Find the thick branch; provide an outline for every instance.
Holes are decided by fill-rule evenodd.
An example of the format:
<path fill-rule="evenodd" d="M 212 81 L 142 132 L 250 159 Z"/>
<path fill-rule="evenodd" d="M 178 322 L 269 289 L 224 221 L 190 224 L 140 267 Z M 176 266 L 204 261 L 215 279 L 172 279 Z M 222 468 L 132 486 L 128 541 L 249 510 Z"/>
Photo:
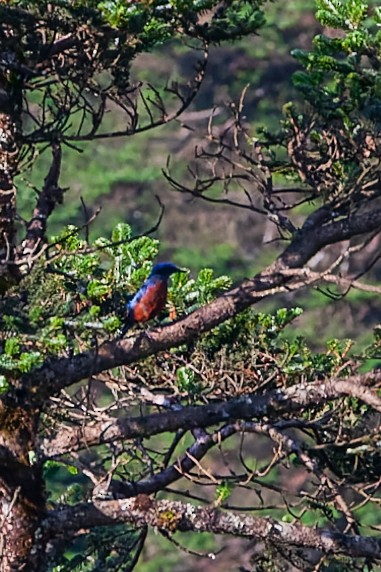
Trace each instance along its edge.
<path fill-rule="evenodd" d="M 367 376 L 356 376 L 344 381 L 338 380 L 329 380 L 297 385 L 287 388 L 274 390 L 262 395 L 250 394 L 224 402 L 213 403 L 138 417 L 126 417 L 92 425 L 80 427 L 61 429 L 59 435 L 51 440 L 45 439 L 42 445 L 43 452 L 49 456 L 55 456 L 87 447 L 124 439 L 144 438 L 166 432 L 173 432 L 179 429 L 193 429 L 199 427 L 207 427 L 222 422 L 227 422 L 238 419 L 248 419 L 278 418 L 282 415 L 310 408 L 343 395 L 349 395 L 357 398 L 381 413 L 381 399 L 362 383 L 370 380 L 374 382 L 381 381 L 381 372 L 376 372 Z"/>
<path fill-rule="evenodd" d="M 60 188 L 58 182 L 60 174 L 62 153 L 60 145 L 57 143 L 52 146 L 52 163 L 45 179 L 43 189 L 39 195 L 35 209 L 34 208 L 32 219 L 28 222 L 26 237 L 22 245 L 21 259 L 31 259 L 40 249 L 46 237 L 47 219 L 53 211 L 57 204 L 62 203 L 63 195 L 63 189 Z M 33 264 L 27 262 L 27 269 Z"/>
<path fill-rule="evenodd" d="M 305 526 L 288 524 L 269 518 L 258 518 L 230 513 L 210 507 L 200 507 L 178 501 L 154 500 L 145 495 L 140 495 L 136 498 L 118 501 L 99 501 L 93 504 L 88 503 L 61 510 L 52 511 L 42 525 L 48 535 L 67 535 L 81 529 L 97 526 L 127 523 L 139 528 L 148 525 L 170 533 L 193 531 L 260 539 L 287 546 L 294 546 L 318 550 L 326 554 L 343 554 L 357 558 L 381 559 L 381 540 L 373 537 L 352 536 L 329 530 L 309 528 Z"/>
<path fill-rule="evenodd" d="M 381 209 L 367 214 L 363 214 L 317 227 L 313 224 L 306 224 L 313 219 L 311 215 L 285 251 L 276 261 L 254 279 L 245 281 L 239 286 L 224 294 L 211 303 L 197 310 L 182 320 L 163 328 L 141 333 L 128 339 L 103 342 L 96 350 L 91 350 L 72 357 L 53 359 L 37 371 L 24 377 L 23 383 L 33 389 L 36 379 L 40 390 L 35 393 L 35 398 L 41 400 L 65 387 L 83 379 L 121 365 L 127 365 L 167 349 L 189 343 L 261 299 L 277 293 L 316 283 L 316 278 L 309 281 L 303 274 L 292 276 L 281 274 L 289 268 L 301 268 L 322 248 L 328 244 L 347 239 L 351 237 L 381 229 Z"/>
<path fill-rule="evenodd" d="M 299 268 L 312 258 L 316 253 L 327 245 L 336 243 L 360 235 L 381 230 L 381 210 L 370 211 L 359 215 L 349 216 L 333 222 L 327 223 L 327 214 L 329 211 L 328 207 L 323 206 L 308 217 L 300 231 L 297 232 L 290 245 L 282 254 L 279 259 L 282 265 L 291 268 Z"/>
<path fill-rule="evenodd" d="M 148 477 L 133 482 L 129 482 L 125 480 L 114 479 L 110 481 L 109 488 L 106 493 L 110 492 L 113 498 L 126 498 L 135 497 L 139 494 L 149 494 L 156 493 L 163 490 L 189 473 L 214 445 L 222 442 L 242 429 L 240 421 L 226 426 L 210 435 L 206 434 L 196 439 L 192 446 L 188 448 L 184 455 L 173 464 L 159 472 Z"/>
<path fill-rule="evenodd" d="M 14 184 L 14 179 L 17 173 L 20 149 L 20 90 L 13 85 L 9 84 L 0 70 L 0 294 L 4 292 L 13 281 L 18 280 L 18 274 L 13 264 L 15 252 L 16 232 L 15 222 L 16 218 L 16 188 Z"/>
<path fill-rule="evenodd" d="M 221 443 L 231 436 L 239 432 L 250 433 L 254 432 L 267 435 L 273 440 L 281 444 L 290 452 L 296 452 L 301 461 L 305 464 L 309 471 L 316 472 L 315 465 L 300 448 L 296 441 L 285 435 L 278 429 L 279 423 L 272 425 L 241 420 L 224 426 L 219 430 L 211 434 L 201 430 L 201 434 L 190 447 L 186 450 L 185 454 L 172 465 L 157 473 L 137 481 L 132 482 L 116 479 L 111 480 L 105 492 L 112 494 L 112 498 L 128 498 L 142 494 L 152 494 L 163 490 L 189 473 L 214 445 Z"/>

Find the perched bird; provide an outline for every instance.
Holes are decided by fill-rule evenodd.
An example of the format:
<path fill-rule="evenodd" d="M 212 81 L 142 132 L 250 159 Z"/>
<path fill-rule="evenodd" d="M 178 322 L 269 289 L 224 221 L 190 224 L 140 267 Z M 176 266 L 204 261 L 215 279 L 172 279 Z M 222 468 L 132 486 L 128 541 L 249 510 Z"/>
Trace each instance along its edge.
<path fill-rule="evenodd" d="M 144 322 L 159 315 L 164 308 L 167 302 L 168 280 L 171 275 L 178 272 L 183 272 L 185 271 L 171 263 L 163 262 L 155 265 L 152 270 L 148 278 L 126 306 L 127 312 L 126 320 L 122 335 L 134 324 Z"/>

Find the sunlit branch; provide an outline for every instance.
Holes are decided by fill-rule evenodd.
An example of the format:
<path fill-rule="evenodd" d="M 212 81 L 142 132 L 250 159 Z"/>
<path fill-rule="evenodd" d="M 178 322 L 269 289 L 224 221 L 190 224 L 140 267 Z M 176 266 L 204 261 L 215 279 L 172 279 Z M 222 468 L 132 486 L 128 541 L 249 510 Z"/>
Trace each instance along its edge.
<path fill-rule="evenodd" d="M 138 528 L 148 525 L 171 533 L 193 531 L 232 535 L 238 537 L 258 539 L 284 545 L 315 549 L 326 554 L 345 554 L 357 558 L 381 559 L 381 542 L 379 538 L 344 534 L 330 530 L 290 524 L 272 519 L 232 514 L 209 506 L 203 507 L 171 500 L 155 500 L 145 495 L 140 495 L 136 498 L 116 501 L 100 501 L 83 504 L 50 512 L 43 523 L 43 529 L 54 536 L 62 535 L 69 536 L 82 528 L 128 523 Z"/>
<path fill-rule="evenodd" d="M 250 394 L 224 402 L 213 403 L 138 417 L 127 417 L 86 426 L 61 429 L 59 435 L 52 439 L 45 439 L 40 446 L 46 456 L 55 456 L 87 447 L 124 439 L 142 438 L 180 429 L 191 429 L 211 426 L 217 423 L 232 421 L 236 419 L 258 419 L 277 417 L 297 412 L 345 395 L 352 395 L 381 413 L 381 399 L 364 384 L 367 380 L 375 383 L 381 381 L 381 373 L 377 372 L 364 376 L 356 376 L 345 381 L 335 379 L 300 385 L 295 385 L 288 388 L 274 390 L 260 394 Z"/>

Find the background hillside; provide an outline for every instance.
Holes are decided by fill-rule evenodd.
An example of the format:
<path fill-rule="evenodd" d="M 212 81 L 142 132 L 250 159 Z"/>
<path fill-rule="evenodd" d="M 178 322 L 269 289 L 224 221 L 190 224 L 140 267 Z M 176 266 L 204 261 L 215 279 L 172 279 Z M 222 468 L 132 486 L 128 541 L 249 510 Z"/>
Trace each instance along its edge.
<path fill-rule="evenodd" d="M 171 171 L 179 179 L 186 183 L 188 165 L 193 159 L 196 145 L 205 143 L 204 137 L 211 110 L 216 107 L 216 117 L 223 116 L 223 107 L 238 100 L 244 87 L 249 84 L 245 102 L 246 118 L 254 133 L 258 127 L 276 128 L 284 104 L 296 96 L 290 78 L 298 65 L 289 53 L 295 47 L 309 47 L 313 37 L 319 28 L 313 14 L 313 2 L 309 0 L 288 6 L 275 4 L 271 6 L 266 26 L 261 35 L 244 39 L 231 45 L 225 44 L 212 50 L 206 79 L 191 109 L 184 113 L 179 122 L 127 138 L 100 140 L 81 145 L 80 151 L 65 149 L 69 168 L 62 174 L 64 185 L 71 188 L 65 196 L 65 206 L 52 215 L 49 231 L 54 234 L 62 221 L 71 220 L 74 225 L 83 222 L 83 213 L 80 199 L 82 195 L 88 210 L 103 209 L 90 229 L 93 235 L 106 234 L 120 219 L 129 222 L 137 234 L 146 231 L 157 218 L 159 207 L 153 196 L 158 194 L 165 207 L 165 214 L 157 234 L 162 243 L 161 252 L 163 258 L 171 258 L 196 270 L 205 265 L 211 265 L 218 272 L 228 272 L 238 277 L 263 264 L 256 254 L 263 241 L 270 239 L 273 231 L 262 227 L 262 222 L 252 214 L 195 201 L 172 191 L 161 173 L 171 155 Z M 153 53 L 138 56 L 133 67 L 134 79 L 163 85 L 191 69 L 197 63 L 194 53 L 179 45 L 172 43 Z M 42 154 L 23 186 L 38 180 L 40 173 L 44 173 L 50 157 Z M 113 112 L 108 121 L 118 126 L 118 114 Z M 22 203 L 25 209 L 30 205 Z M 253 226 L 255 233 L 253 245 Z"/>

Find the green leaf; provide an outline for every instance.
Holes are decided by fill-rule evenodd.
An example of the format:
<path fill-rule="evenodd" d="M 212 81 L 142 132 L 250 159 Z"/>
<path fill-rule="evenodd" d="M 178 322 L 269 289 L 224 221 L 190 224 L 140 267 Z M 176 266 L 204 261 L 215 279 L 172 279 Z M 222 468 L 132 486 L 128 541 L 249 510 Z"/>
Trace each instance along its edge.
<path fill-rule="evenodd" d="M 0 394 L 5 393 L 9 390 L 9 386 L 10 387 L 6 377 L 5 376 L 0 374 Z"/>
<path fill-rule="evenodd" d="M 13 337 L 6 339 L 5 346 L 5 353 L 9 356 L 13 356 L 19 353 L 20 349 L 20 343 L 18 339 L 14 337 Z"/>
<path fill-rule="evenodd" d="M 17 361 L 11 357 L 5 354 L 1 354 L 3 355 L 0 355 L 0 368 L 1 368 L 5 370 L 12 371 L 16 369 L 17 367 Z"/>
<path fill-rule="evenodd" d="M 26 373 L 30 371 L 34 368 L 42 365 L 44 360 L 43 356 L 40 352 L 36 351 L 31 351 L 29 352 L 25 352 L 21 353 L 20 357 L 17 364 L 18 368 L 22 373 Z"/>
<path fill-rule="evenodd" d="M 224 481 L 216 487 L 215 496 L 215 501 L 219 504 L 221 504 L 227 500 L 230 496 L 234 488 L 232 484 L 233 483 L 227 482 L 229 481 Z"/>
<path fill-rule="evenodd" d="M 293 522 L 295 517 L 294 517 L 290 514 L 286 514 L 282 516 L 282 521 L 287 523 L 291 523 Z"/>
<path fill-rule="evenodd" d="M 180 391 L 188 392 L 191 387 L 193 386 L 194 382 L 195 375 L 193 370 L 189 368 L 184 366 L 179 368 L 176 373 L 178 385 Z"/>
<path fill-rule="evenodd" d="M 102 321 L 102 324 L 106 331 L 111 332 L 111 333 L 117 331 L 121 326 L 121 322 L 119 318 L 115 316 L 110 316 Z"/>
<path fill-rule="evenodd" d="M 90 298 L 99 299 L 101 299 L 109 295 L 110 291 L 110 285 L 102 281 L 98 280 L 91 280 L 88 285 L 87 288 L 87 293 Z"/>
<path fill-rule="evenodd" d="M 132 231 L 131 233 L 131 228 L 128 224 L 124 223 L 118 223 L 114 228 L 112 232 L 111 238 L 112 242 L 116 242 L 127 241 L 131 239 Z"/>

